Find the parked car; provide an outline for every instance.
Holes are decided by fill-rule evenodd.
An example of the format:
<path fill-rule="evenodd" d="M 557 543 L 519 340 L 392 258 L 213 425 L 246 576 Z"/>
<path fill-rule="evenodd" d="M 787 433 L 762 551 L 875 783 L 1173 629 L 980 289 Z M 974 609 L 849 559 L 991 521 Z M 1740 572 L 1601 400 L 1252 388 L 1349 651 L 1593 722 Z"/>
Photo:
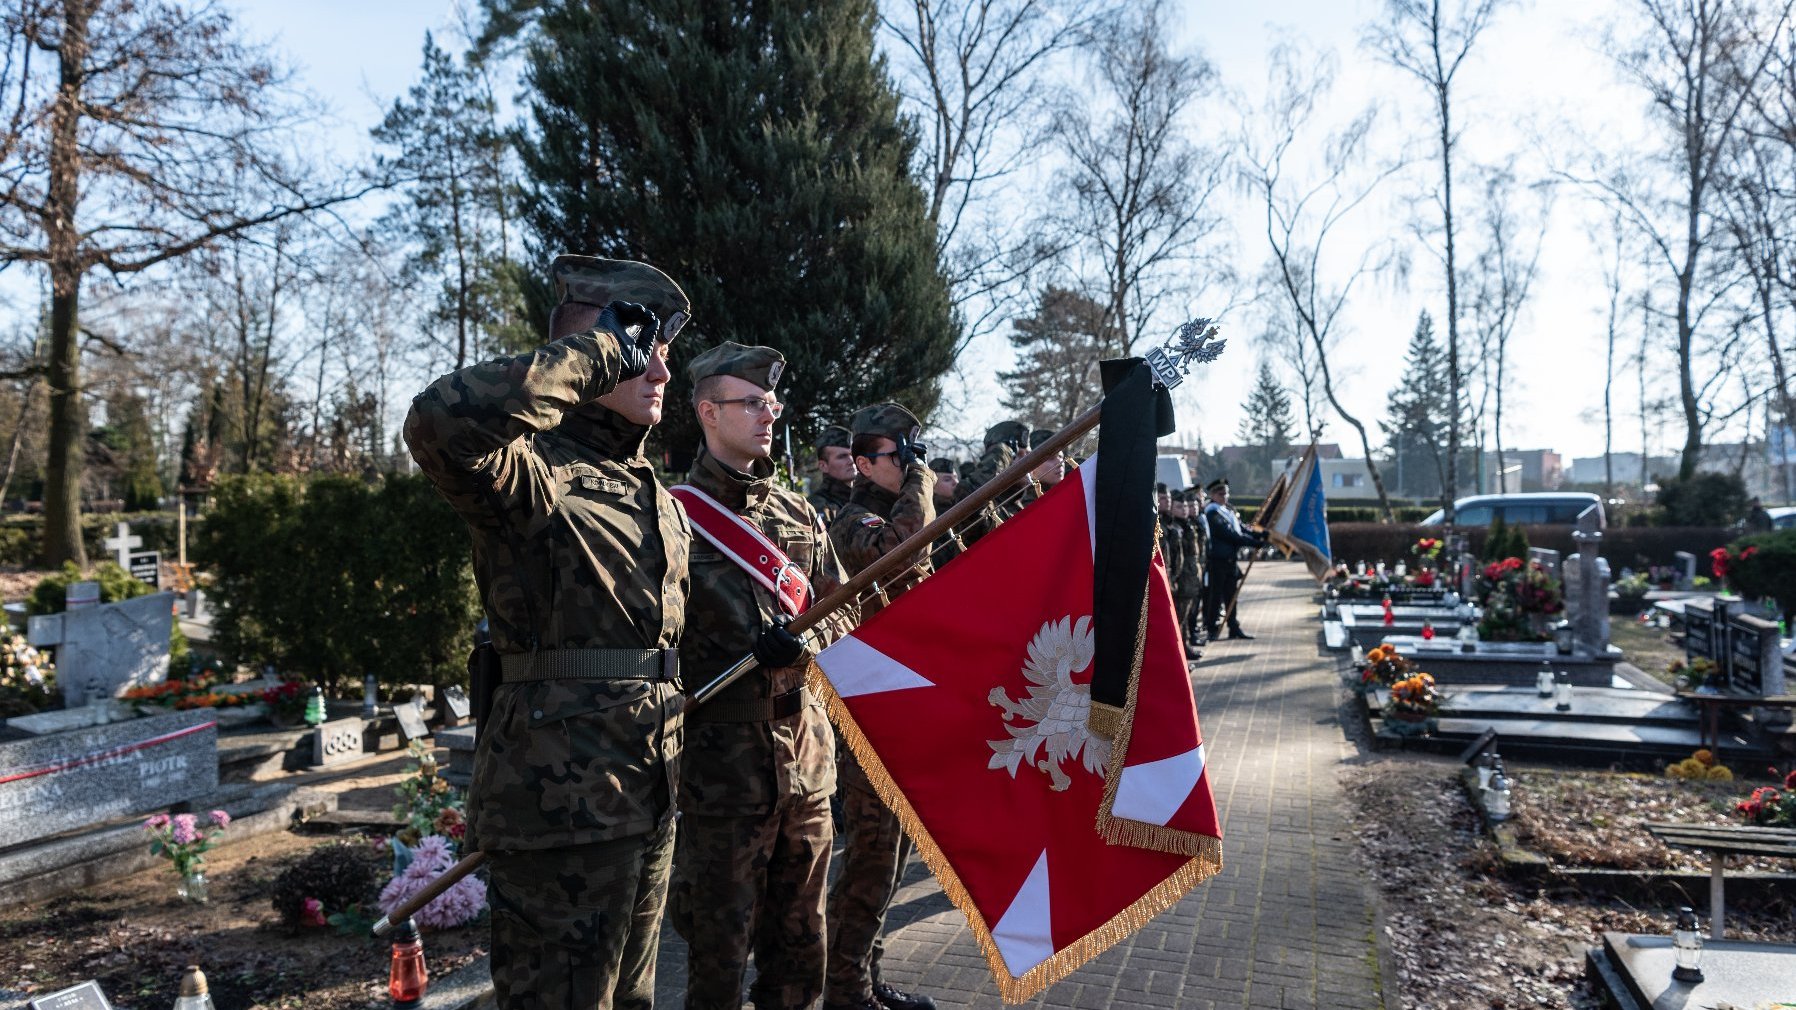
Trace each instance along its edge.
<path fill-rule="evenodd" d="M 1165 484 L 1169 490 L 1182 490 L 1191 486 L 1191 477 L 1184 457 L 1176 455 L 1158 455 L 1156 463 L 1156 482 Z"/>
<path fill-rule="evenodd" d="M 1456 500 L 1456 525 L 1470 527 L 1489 526 L 1500 516 L 1507 525 L 1574 525 L 1586 509 L 1595 508 L 1598 529 L 1607 526 L 1601 498 L 1592 492 L 1538 492 L 1471 496 Z M 1422 520 L 1422 525 L 1438 525 L 1444 521 L 1444 510 L 1437 510 Z"/>

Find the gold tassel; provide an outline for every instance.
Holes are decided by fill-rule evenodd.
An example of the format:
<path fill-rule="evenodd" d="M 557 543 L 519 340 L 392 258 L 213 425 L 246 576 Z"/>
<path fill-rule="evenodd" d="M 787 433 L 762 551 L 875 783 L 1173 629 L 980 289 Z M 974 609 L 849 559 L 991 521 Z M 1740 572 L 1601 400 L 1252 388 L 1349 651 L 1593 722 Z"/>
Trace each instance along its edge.
<path fill-rule="evenodd" d="M 900 789 L 822 670 L 812 661 L 806 670 L 809 687 L 823 699 L 839 734 L 860 763 L 880 799 L 888 805 L 949 899 L 963 914 L 991 970 L 1003 1002 L 1013 1004 L 1025 1002 L 1136 931 L 1160 913 L 1176 904 L 1191 888 L 1221 871 L 1221 840 L 1208 838 L 1209 846 L 1106 923 L 1057 952 L 1019 977 L 1012 974 L 990 933 L 990 929 L 948 859 Z M 1106 810 L 1115 786 L 1107 785 L 1105 806 Z"/>

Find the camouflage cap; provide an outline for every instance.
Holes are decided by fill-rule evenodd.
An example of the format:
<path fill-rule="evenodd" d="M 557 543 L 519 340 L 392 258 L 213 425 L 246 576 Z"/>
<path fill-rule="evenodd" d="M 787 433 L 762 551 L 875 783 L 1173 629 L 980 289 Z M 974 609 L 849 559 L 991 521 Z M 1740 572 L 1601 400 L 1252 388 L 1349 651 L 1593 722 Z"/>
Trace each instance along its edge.
<path fill-rule="evenodd" d="M 577 303 L 602 307 L 614 301 L 636 302 L 653 311 L 662 323 L 661 342 L 671 342 L 690 318 L 690 300 L 674 281 L 659 269 L 638 261 L 609 259 L 585 255 L 563 254 L 554 259 L 551 268 L 558 304 Z"/>
<path fill-rule="evenodd" d="M 1001 443 L 1008 443 L 1014 447 L 1027 443 L 1030 429 L 1022 422 L 1015 419 L 1001 422 L 988 428 L 984 436 L 984 445 L 988 448 Z"/>
<path fill-rule="evenodd" d="M 1038 447 L 1050 439 L 1056 432 L 1050 429 L 1037 429 L 1030 433 L 1028 445 L 1031 450 Z"/>
<path fill-rule="evenodd" d="M 820 451 L 825 448 L 834 447 L 849 448 L 851 444 L 852 434 L 845 426 L 833 424 L 827 426 L 819 433 L 814 442 L 813 449 Z"/>
<path fill-rule="evenodd" d="M 913 439 L 920 432 L 921 424 L 914 414 L 906 408 L 896 403 L 884 403 L 862 408 L 854 413 L 850 421 L 851 432 L 855 435 L 874 435 L 895 439 Z"/>
<path fill-rule="evenodd" d="M 954 460 L 946 457 L 937 457 L 929 462 L 930 468 L 940 475 L 949 476 L 957 475 L 957 465 Z"/>
<path fill-rule="evenodd" d="M 783 373 L 785 362 L 783 354 L 775 348 L 757 345 L 752 346 L 726 341 L 701 353 L 691 361 L 688 367 L 688 375 L 693 384 L 714 376 L 732 376 L 740 378 L 770 392 L 775 389 Z"/>

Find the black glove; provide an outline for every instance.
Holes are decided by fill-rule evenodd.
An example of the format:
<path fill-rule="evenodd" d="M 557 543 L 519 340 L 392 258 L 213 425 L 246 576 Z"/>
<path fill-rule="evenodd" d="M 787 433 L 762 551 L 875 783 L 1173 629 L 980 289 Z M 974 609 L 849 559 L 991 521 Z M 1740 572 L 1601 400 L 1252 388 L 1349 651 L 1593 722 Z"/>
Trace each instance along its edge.
<path fill-rule="evenodd" d="M 805 648 L 801 639 L 785 628 L 791 618 L 783 616 L 762 630 L 757 639 L 752 651 L 757 662 L 761 667 L 770 669 L 794 666 L 804 653 Z"/>
<path fill-rule="evenodd" d="M 637 377 L 646 372 L 661 328 L 660 321 L 655 313 L 639 303 L 613 301 L 602 310 L 595 323 L 595 328 L 607 331 L 617 339 L 622 360 L 621 381 Z M 633 326 L 639 328 L 633 337 L 628 329 Z"/>
<path fill-rule="evenodd" d="M 928 447 L 922 443 L 902 440 L 897 443 L 896 458 L 900 465 L 907 467 L 913 464 L 924 462 L 928 456 Z"/>

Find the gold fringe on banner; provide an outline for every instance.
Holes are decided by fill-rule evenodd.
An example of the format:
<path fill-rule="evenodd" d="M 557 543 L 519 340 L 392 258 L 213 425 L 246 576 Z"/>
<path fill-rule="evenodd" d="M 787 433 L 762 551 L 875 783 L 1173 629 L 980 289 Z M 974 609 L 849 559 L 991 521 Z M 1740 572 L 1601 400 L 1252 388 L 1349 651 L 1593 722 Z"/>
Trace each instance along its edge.
<path fill-rule="evenodd" d="M 1107 842 L 1191 856 L 1212 867 L 1198 879 L 1205 879 L 1221 870 L 1221 845 L 1218 837 L 1113 815 L 1112 810 L 1126 760 L 1138 699 L 1139 680 L 1145 643 L 1145 630 L 1152 599 L 1151 592 L 1144 601 L 1141 624 L 1131 673 L 1129 678 L 1126 705 L 1114 739 L 1105 777 L 1105 786 L 1095 820 L 1096 830 Z M 1176 608 L 1172 618 L 1177 621 Z"/>
<path fill-rule="evenodd" d="M 988 925 L 944 853 L 933 838 L 824 673 L 813 661 L 807 668 L 808 686 L 824 700 L 835 727 L 858 761 L 882 801 L 888 804 L 950 901 L 963 913 L 993 974 L 1001 999 L 1010 1005 L 1025 1002 L 1136 931 L 1159 914 L 1176 904 L 1190 889 L 1221 870 L 1220 840 L 1210 838 L 1211 848 L 1186 864 L 1108 921 L 1018 977 L 1011 972 L 993 938 Z"/>

